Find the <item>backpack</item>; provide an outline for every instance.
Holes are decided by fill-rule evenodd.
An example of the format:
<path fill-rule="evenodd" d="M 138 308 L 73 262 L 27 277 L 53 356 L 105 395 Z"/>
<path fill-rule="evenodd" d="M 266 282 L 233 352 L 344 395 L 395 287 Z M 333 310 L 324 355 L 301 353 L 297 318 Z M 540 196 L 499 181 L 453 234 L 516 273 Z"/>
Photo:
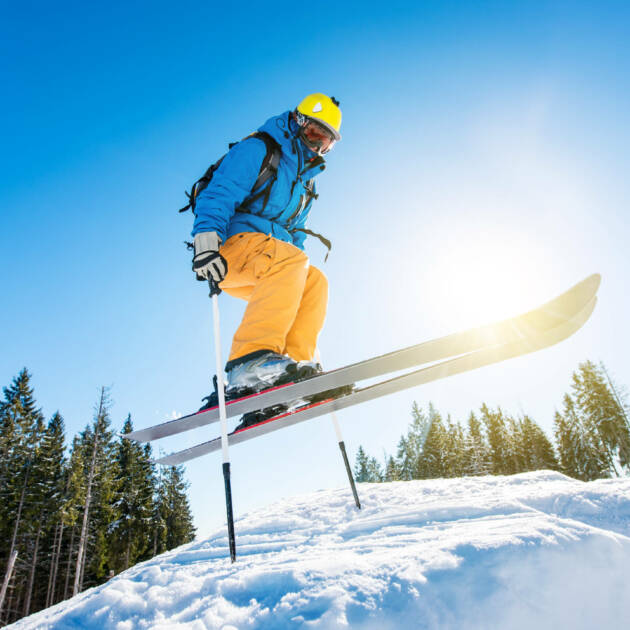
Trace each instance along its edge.
<path fill-rule="evenodd" d="M 250 194 L 236 211 L 248 212 L 248 207 L 256 200 L 265 195 L 262 211 L 266 208 L 271 189 L 277 178 L 278 168 L 282 151 L 280 146 L 269 133 L 257 131 L 243 139 L 257 138 L 263 141 L 266 147 L 266 154 L 261 165 L 258 177 L 253 186 Z M 214 174 L 224 159 L 224 155 L 208 168 L 203 176 L 192 185 L 190 193 L 185 191 L 189 203 L 178 211 L 181 213 L 190 209 L 194 214 L 196 202 L 199 193 L 207 187 L 212 179 Z M 229 145 L 230 149 L 237 144 L 236 142 Z"/>

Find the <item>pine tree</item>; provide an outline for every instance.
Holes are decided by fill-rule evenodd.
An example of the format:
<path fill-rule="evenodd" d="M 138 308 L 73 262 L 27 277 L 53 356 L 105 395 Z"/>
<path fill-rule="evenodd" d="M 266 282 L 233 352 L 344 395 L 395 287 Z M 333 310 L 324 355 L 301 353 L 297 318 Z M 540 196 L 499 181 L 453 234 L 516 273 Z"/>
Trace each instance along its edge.
<path fill-rule="evenodd" d="M 355 463 L 354 473 L 355 481 L 358 482 L 367 482 L 371 483 L 382 482 L 385 477 L 380 464 L 376 458 L 366 454 L 362 446 L 359 446 Z"/>
<path fill-rule="evenodd" d="M 407 436 L 401 436 L 397 446 L 397 451 L 395 463 L 400 480 L 412 480 L 417 466 L 417 457 Z"/>
<path fill-rule="evenodd" d="M 525 415 L 520 422 L 520 429 L 522 444 L 524 445 L 525 463 L 525 471 L 546 470 L 559 470 L 559 465 L 553 447 L 551 443 L 543 431 L 529 416 Z"/>
<path fill-rule="evenodd" d="M 529 446 L 524 438 L 521 423 L 512 416 L 505 414 L 504 419 L 506 428 L 504 452 L 504 460 L 506 464 L 506 468 L 503 474 L 516 474 L 527 471 L 528 451 Z"/>
<path fill-rule="evenodd" d="M 70 458 L 66 458 L 64 421 L 56 412 L 47 424 L 36 404 L 28 373 L 25 368 L 4 391 L 4 397 L 0 402 L 0 549 L 0 582 L 11 564 L 11 579 L 0 592 L 0 624 L 9 623 L 69 596 L 76 590 L 102 582 L 113 568 L 122 569 L 157 552 L 191 541 L 195 534 L 182 469 L 170 469 L 158 477 L 152 467 L 150 446 L 140 447 L 124 440 L 114 444 L 109 418 L 109 400 L 107 390 L 103 387 L 93 421 L 73 442 Z M 131 421 L 128 417 L 124 431 L 131 431 Z"/>
<path fill-rule="evenodd" d="M 173 466 L 166 469 L 163 480 L 163 502 L 160 506 L 162 517 L 166 525 L 166 549 L 169 550 L 194 540 L 195 530 L 186 491 L 188 484 L 184 479 L 183 466 Z"/>
<path fill-rule="evenodd" d="M 18 619 L 25 606 L 29 609 L 32 590 L 33 554 L 38 555 L 40 532 L 31 508 L 38 499 L 37 475 L 33 473 L 36 467 L 40 444 L 45 425 L 43 415 L 37 407 L 28 371 L 24 368 L 9 387 L 4 388 L 4 399 L 0 405 L 0 424 L 2 435 L 0 442 L 4 457 L 0 464 L 0 478 L 3 482 L 0 488 L 0 502 L 2 506 L 0 514 L 0 557 L 2 561 L 2 577 L 6 575 L 10 557 L 17 551 L 12 577 L 13 588 L 10 593 L 4 593 L 5 600 L 0 602 L 0 616 L 3 609 L 7 609 L 6 621 Z M 39 535 L 34 535 L 35 530 L 39 531 Z"/>
<path fill-rule="evenodd" d="M 599 366 L 602 373 L 605 377 L 611 392 L 625 421 L 626 426 L 629 432 L 630 430 L 630 403 L 628 399 L 628 392 L 626 387 L 620 388 L 614 381 L 609 374 L 602 361 Z"/>
<path fill-rule="evenodd" d="M 397 464 L 393 456 L 389 456 L 386 460 L 385 465 L 384 481 L 387 482 L 400 480 L 400 472 Z"/>
<path fill-rule="evenodd" d="M 45 529 L 45 537 L 43 547 L 45 553 L 41 568 L 44 572 L 39 582 L 43 583 L 47 574 L 47 578 L 45 606 L 49 607 L 58 571 L 59 549 L 62 533 L 63 509 L 67 485 L 67 475 L 68 471 L 65 442 L 65 428 L 63 418 L 57 411 L 50 420 L 43 438 L 41 451 L 42 459 L 42 471 L 45 499 L 45 506 L 42 511 L 46 518 Z"/>
<path fill-rule="evenodd" d="M 588 481 L 609 476 L 607 455 L 602 446 L 599 436 L 588 423 L 584 422 L 579 410 L 570 395 L 565 394 L 563 414 L 556 412 L 554 421 L 556 442 L 558 446 L 560 468 L 562 472 L 577 479 Z"/>
<path fill-rule="evenodd" d="M 369 481 L 376 483 L 382 482 L 384 479 L 384 473 L 382 469 L 381 465 L 378 460 L 374 457 L 370 457 L 368 460 L 368 473 Z"/>
<path fill-rule="evenodd" d="M 489 447 L 486 441 L 481 423 L 472 411 L 468 419 L 467 433 L 465 439 L 464 475 L 479 476 L 490 474 L 491 470 L 491 465 Z"/>
<path fill-rule="evenodd" d="M 451 417 L 447 416 L 445 431 L 445 448 L 443 456 L 443 476 L 452 478 L 463 476 L 465 467 L 465 438 L 463 430 L 460 424 L 452 421 Z"/>
<path fill-rule="evenodd" d="M 107 532 L 116 515 L 114 503 L 115 481 L 115 467 L 113 433 L 110 428 L 109 410 L 110 404 L 108 388 L 103 387 L 96 407 L 93 423 L 84 430 L 80 437 L 80 447 L 84 454 L 82 458 L 86 466 L 84 471 L 86 491 L 77 554 L 77 562 L 74 574 L 73 594 L 80 592 L 86 586 L 98 584 L 109 571 L 108 560 Z"/>
<path fill-rule="evenodd" d="M 355 481 L 358 483 L 370 481 L 369 476 L 369 468 L 368 470 L 369 459 L 362 446 L 359 445 L 355 463 L 354 474 Z"/>
<path fill-rule="evenodd" d="M 510 474 L 514 467 L 509 460 L 509 437 L 504 416 L 500 408 L 493 413 L 484 402 L 481 408 L 481 418 L 484 423 L 488 440 L 491 467 L 491 473 L 497 475 Z"/>
<path fill-rule="evenodd" d="M 67 532 L 67 528 L 74 526 L 77 520 L 80 507 L 84 500 L 81 475 L 83 468 L 82 462 L 77 462 L 77 450 L 73 448 L 69 460 L 66 459 L 62 475 L 59 481 L 62 491 L 54 523 L 52 543 L 48 545 L 50 552 L 50 564 L 47 591 L 46 592 L 45 607 L 48 607 L 67 596 L 67 586 L 63 589 L 64 580 L 69 580 L 68 569 L 72 561 L 65 562 L 66 550 L 64 544 L 64 536 Z"/>
<path fill-rule="evenodd" d="M 578 371 L 574 373 L 572 387 L 575 401 L 583 415 L 583 419 L 590 431 L 595 431 L 598 435 L 607 457 L 608 469 L 619 477 L 624 467 L 630 467 L 630 431 L 628 427 L 624 411 L 610 388 L 602 371 L 592 362 L 587 361 L 579 365 Z"/>
<path fill-rule="evenodd" d="M 64 504 L 62 508 L 62 525 L 60 534 L 61 540 L 58 553 L 60 566 L 59 588 L 56 598 L 54 592 L 51 596 L 51 603 L 71 597 L 76 567 L 76 555 L 78 551 L 77 545 L 78 541 L 77 532 L 80 526 L 80 520 L 85 503 L 87 487 L 85 483 L 85 472 L 86 468 L 85 455 L 80 436 L 74 436 L 67 472 L 66 487 L 64 498 Z"/>
<path fill-rule="evenodd" d="M 160 554 L 167 550 L 167 526 L 163 506 L 167 503 L 164 469 L 159 466 L 155 476 L 154 499 L 151 524 L 152 548 L 152 557 Z"/>
<path fill-rule="evenodd" d="M 24 615 L 28 615 L 32 610 L 34 591 L 36 587 L 36 574 L 39 569 L 42 583 L 49 574 L 51 557 L 47 552 L 50 539 L 59 519 L 59 513 L 63 500 L 65 468 L 65 427 L 61 416 L 57 411 L 50 420 L 42 437 L 32 465 L 30 500 L 25 510 L 25 516 L 30 525 L 31 552 L 28 582 L 24 606 Z"/>
<path fill-rule="evenodd" d="M 116 448 L 116 457 L 117 468 L 116 473 L 117 499 L 116 504 L 118 517 L 110 531 L 111 551 L 110 565 L 118 571 L 126 569 L 141 559 L 145 559 L 152 546 L 151 525 L 154 509 L 153 501 L 154 485 L 154 473 L 151 461 L 151 452 L 132 440 L 127 440 L 121 436 Z M 126 435 L 134 429 L 129 415 L 121 432 Z"/>
<path fill-rule="evenodd" d="M 410 480 L 416 478 L 418 468 L 418 464 L 430 426 L 430 421 L 415 401 L 412 406 L 412 420 L 406 436 L 401 436 L 397 449 L 396 464 L 400 480 Z"/>
<path fill-rule="evenodd" d="M 418 464 L 415 478 L 422 479 L 436 478 L 445 476 L 445 463 L 444 456 L 446 449 L 447 437 L 443 422 L 439 413 L 430 403 L 428 418 L 429 424 L 429 428 L 422 452 L 418 460 Z"/>

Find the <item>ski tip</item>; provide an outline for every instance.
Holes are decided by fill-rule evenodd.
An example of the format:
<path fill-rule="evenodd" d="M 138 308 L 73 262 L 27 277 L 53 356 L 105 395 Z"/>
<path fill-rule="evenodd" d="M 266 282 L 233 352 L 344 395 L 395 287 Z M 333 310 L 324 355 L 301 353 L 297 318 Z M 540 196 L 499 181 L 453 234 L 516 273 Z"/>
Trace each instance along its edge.
<path fill-rule="evenodd" d="M 593 292 L 596 292 L 601 284 L 602 277 L 600 273 L 594 273 L 586 278 L 582 283 L 587 283 L 592 286 Z"/>
<path fill-rule="evenodd" d="M 571 287 L 571 288 L 559 297 L 561 299 L 569 295 L 576 295 L 580 294 L 583 296 L 594 296 L 597 292 L 601 283 L 601 274 L 597 273 L 593 273 Z"/>

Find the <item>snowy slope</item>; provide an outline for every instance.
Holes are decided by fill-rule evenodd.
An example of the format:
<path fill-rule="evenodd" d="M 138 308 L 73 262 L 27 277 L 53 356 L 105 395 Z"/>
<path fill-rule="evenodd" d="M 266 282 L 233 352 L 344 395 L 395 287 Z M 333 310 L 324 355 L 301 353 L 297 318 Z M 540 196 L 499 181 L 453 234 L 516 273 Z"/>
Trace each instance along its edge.
<path fill-rule="evenodd" d="M 146 628 L 161 630 L 343 628 L 378 630 L 422 628 L 459 629 L 627 628 L 630 618 L 630 479 L 581 483 L 550 471 L 508 476 L 359 485 L 364 510 L 357 511 L 348 490 L 321 491 L 245 515 L 236 522 L 238 562 L 230 565 L 224 529 L 204 541 L 191 543 L 132 568 L 102 586 L 13 624 L 11 629 L 69 629 L 128 630 Z"/>

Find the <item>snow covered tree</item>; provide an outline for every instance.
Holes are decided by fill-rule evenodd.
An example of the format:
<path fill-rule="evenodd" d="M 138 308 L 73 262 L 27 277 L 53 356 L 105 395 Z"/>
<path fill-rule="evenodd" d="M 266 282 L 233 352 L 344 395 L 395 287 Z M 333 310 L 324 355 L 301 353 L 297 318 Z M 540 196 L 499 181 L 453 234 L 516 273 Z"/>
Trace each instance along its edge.
<path fill-rule="evenodd" d="M 531 471 L 547 469 L 550 470 L 559 470 L 559 465 L 554 450 L 553 446 L 543 431 L 529 416 L 525 415 L 519 422 L 520 441 L 523 446 L 524 466 L 523 471 Z"/>
<path fill-rule="evenodd" d="M 599 366 L 603 375 L 605 377 L 611 392 L 614 398 L 617 403 L 621 413 L 625 420 L 626 426 L 630 432 L 630 403 L 628 395 L 628 391 L 626 387 L 619 387 L 614 380 L 609 374 L 604 364 L 601 361 Z"/>
<path fill-rule="evenodd" d="M 388 456 L 390 457 L 386 457 L 385 464 L 385 471 L 383 481 L 387 482 L 400 480 L 400 472 L 397 464 L 393 456 Z"/>
<path fill-rule="evenodd" d="M 445 438 L 443 460 L 443 476 L 448 477 L 459 477 L 464 475 L 465 465 L 465 437 L 464 432 L 460 424 L 452 421 L 449 415 L 446 420 L 445 433 Z"/>
<path fill-rule="evenodd" d="M 527 470 L 528 446 L 523 439 L 520 422 L 511 415 L 503 414 L 506 429 L 504 451 L 504 460 L 506 464 L 506 468 L 503 474 L 516 474 Z"/>
<path fill-rule="evenodd" d="M 484 402 L 480 410 L 481 414 L 481 419 L 485 426 L 488 441 L 491 467 L 491 473 L 496 475 L 511 474 L 513 471 L 513 465 L 510 460 L 509 439 L 510 439 L 504 415 L 499 407 L 496 412 L 491 411 Z"/>
<path fill-rule="evenodd" d="M 482 425 L 473 412 L 471 412 L 468 421 L 464 447 L 464 470 L 463 474 L 471 476 L 478 476 L 490 474 L 491 470 L 491 464 L 489 448 L 484 435 Z"/>
<path fill-rule="evenodd" d="M 368 456 L 365 452 L 362 446 L 359 446 L 355 463 L 354 476 L 356 482 L 369 482 L 374 483 L 383 481 L 384 475 L 380 464 L 376 458 Z"/>
<path fill-rule="evenodd" d="M 630 433 L 623 407 L 620 405 L 601 370 L 593 362 L 587 361 L 580 364 L 577 372 L 573 373 L 572 386 L 574 399 L 581 412 L 585 424 L 589 430 L 597 433 L 607 457 L 608 467 L 613 474 L 620 476 L 624 467 L 630 470 Z"/>
<path fill-rule="evenodd" d="M 376 483 L 384 481 L 384 473 L 380 463 L 375 457 L 370 457 L 368 461 L 368 473 L 370 481 Z"/>
<path fill-rule="evenodd" d="M 418 468 L 418 464 L 430 426 L 430 420 L 414 400 L 412 407 L 412 420 L 406 436 L 401 436 L 397 449 L 396 462 L 400 480 L 410 480 L 416 478 Z"/>
<path fill-rule="evenodd" d="M 440 415 L 438 411 L 430 403 L 428 416 L 429 428 L 423 447 L 422 452 L 418 459 L 418 464 L 415 477 L 419 479 L 425 479 L 436 478 L 445 476 L 445 452 L 447 448 L 447 433 Z"/>
<path fill-rule="evenodd" d="M 354 474 L 355 481 L 358 483 L 371 481 L 369 478 L 369 471 L 368 469 L 369 459 L 362 446 L 359 445 L 355 463 Z"/>
<path fill-rule="evenodd" d="M 559 456 L 560 469 L 565 474 L 580 480 L 587 481 L 610 476 L 606 452 L 603 448 L 599 436 L 588 423 L 584 421 L 578 408 L 570 395 L 565 394 L 563 413 L 556 412 L 554 420 L 554 430 Z"/>

